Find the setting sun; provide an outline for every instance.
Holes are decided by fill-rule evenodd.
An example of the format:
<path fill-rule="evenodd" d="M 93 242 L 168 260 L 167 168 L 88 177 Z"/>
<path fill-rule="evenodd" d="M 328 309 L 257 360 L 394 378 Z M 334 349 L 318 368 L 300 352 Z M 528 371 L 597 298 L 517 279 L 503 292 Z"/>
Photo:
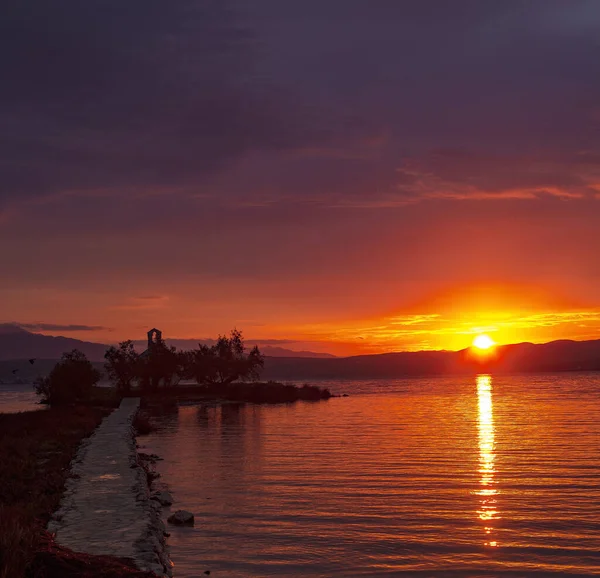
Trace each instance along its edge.
<path fill-rule="evenodd" d="M 489 349 L 495 345 L 495 343 L 488 335 L 482 334 L 475 337 L 473 341 L 473 346 L 479 349 L 485 350 Z"/>

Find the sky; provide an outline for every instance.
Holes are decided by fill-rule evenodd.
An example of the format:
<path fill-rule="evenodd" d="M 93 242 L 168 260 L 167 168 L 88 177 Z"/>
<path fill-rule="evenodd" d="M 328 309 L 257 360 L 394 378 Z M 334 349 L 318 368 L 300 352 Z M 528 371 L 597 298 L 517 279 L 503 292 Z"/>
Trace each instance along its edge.
<path fill-rule="evenodd" d="M 342 355 L 425 349 L 458 349 L 470 345 L 474 335 L 485 331 L 498 343 L 600 338 L 600 74 L 600 4 L 595 0 L 304 0 L 204 1 L 118 0 L 9 0 L 2 6 L 0 35 L 0 323 L 16 323 L 41 332 L 104 342 L 143 338 L 148 327 L 160 327 L 166 337 L 209 339 L 237 327 L 250 340 Z"/>

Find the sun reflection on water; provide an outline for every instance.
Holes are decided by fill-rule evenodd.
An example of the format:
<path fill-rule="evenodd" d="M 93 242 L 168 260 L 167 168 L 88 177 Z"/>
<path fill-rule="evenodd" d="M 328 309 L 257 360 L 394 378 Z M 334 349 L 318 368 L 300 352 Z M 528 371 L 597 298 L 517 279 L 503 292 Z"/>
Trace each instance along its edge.
<path fill-rule="evenodd" d="M 492 540 L 493 523 L 498 517 L 495 482 L 495 431 L 493 413 L 492 386 L 492 378 L 488 375 L 478 375 L 477 380 L 478 409 L 479 459 L 480 487 L 475 493 L 480 496 L 480 507 L 478 511 L 479 518 L 483 521 L 486 534 L 486 546 L 497 547 L 497 541 Z"/>

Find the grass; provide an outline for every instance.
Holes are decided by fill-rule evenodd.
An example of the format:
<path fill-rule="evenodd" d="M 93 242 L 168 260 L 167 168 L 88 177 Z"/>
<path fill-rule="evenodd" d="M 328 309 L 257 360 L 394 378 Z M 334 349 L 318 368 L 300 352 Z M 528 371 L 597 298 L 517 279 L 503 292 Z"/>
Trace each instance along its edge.
<path fill-rule="evenodd" d="M 38 532 L 24 519 L 21 508 L 2 504 L 0 508 L 0 578 L 7 578 L 24 575 L 28 564 L 37 545 Z"/>
<path fill-rule="evenodd" d="M 105 577 L 133 576 L 148 577 L 153 575 L 132 569 L 126 562 L 103 557 L 95 557 L 74 553 L 58 546 L 44 529 L 52 513 L 57 509 L 64 490 L 64 484 L 69 475 L 69 466 L 82 439 L 90 435 L 111 410 L 107 407 L 78 406 L 12 414 L 0 414 L 0 578 Z"/>
<path fill-rule="evenodd" d="M 99 556 L 73 552 L 56 544 L 51 535 L 45 532 L 42 538 L 41 543 L 37 550 L 29 572 L 30 578 L 156 578 L 155 574 L 138 570 L 133 567 L 129 560 L 105 556 Z"/>

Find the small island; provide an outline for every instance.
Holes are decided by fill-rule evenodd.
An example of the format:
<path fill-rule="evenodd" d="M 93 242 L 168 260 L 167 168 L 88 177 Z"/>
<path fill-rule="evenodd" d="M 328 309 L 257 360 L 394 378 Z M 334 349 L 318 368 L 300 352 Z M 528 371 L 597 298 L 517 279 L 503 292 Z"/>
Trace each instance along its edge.
<path fill-rule="evenodd" d="M 219 336 L 213 345 L 199 344 L 196 350 L 178 350 L 164 342 L 161 330 L 154 328 L 147 333 L 147 349 L 141 353 L 137 352 L 131 339 L 109 347 L 105 355 L 105 371 L 114 388 L 96 387 L 102 375 L 80 351 L 76 350 L 66 353 L 47 376 L 38 379 L 35 386 L 42 402 L 51 405 L 91 403 L 117 404 L 123 397 L 141 397 L 142 403 L 224 401 L 255 403 L 292 403 L 298 401 L 321 401 L 333 397 L 328 389 L 306 384 L 300 386 L 272 381 L 258 381 L 264 365 L 264 357 L 256 345 L 247 352 L 241 331 L 233 329 L 228 336 Z"/>

